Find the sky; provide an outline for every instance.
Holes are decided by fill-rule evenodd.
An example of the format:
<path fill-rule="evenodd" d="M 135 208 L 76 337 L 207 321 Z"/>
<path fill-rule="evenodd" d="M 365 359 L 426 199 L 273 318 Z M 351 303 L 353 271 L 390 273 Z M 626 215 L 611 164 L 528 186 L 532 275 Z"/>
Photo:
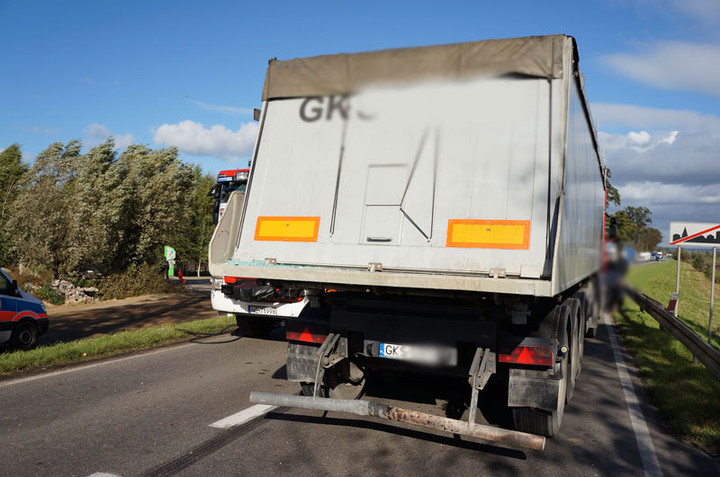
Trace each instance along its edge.
<path fill-rule="evenodd" d="M 720 222 L 720 0 L 693 0 L 455 1 L 395 1 L 332 2 L 228 1 L 72 1 L 0 0 L 0 150 L 18 142 L 28 163 L 52 143 L 81 139 L 86 151 L 112 136 L 119 151 L 131 144 L 145 144 L 154 148 L 176 146 L 183 161 L 199 164 L 207 173 L 247 166 L 258 129 L 251 110 L 259 107 L 267 60 L 491 39 L 563 33 L 576 37 L 586 89 L 606 161 L 625 206 L 646 206 L 653 212 L 653 223 L 667 239 L 670 221 Z"/>

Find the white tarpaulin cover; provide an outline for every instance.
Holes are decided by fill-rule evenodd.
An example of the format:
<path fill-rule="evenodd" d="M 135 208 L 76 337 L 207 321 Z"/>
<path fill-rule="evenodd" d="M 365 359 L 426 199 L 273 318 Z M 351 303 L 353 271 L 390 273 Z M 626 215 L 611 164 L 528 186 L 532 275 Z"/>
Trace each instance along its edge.
<path fill-rule="evenodd" d="M 574 38 L 564 35 L 553 35 L 472 42 L 425 47 L 394 49 L 352 54 L 329 55 L 281 61 L 272 61 L 267 70 L 262 99 L 285 98 L 350 94 L 369 84 L 415 81 L 427 79 L 457 79 L 485 74 L 490 75 L 514 74 L 550 78 L 562 78 L 564 74 L 564 54 L 571 54 L 578 58 Z"/>

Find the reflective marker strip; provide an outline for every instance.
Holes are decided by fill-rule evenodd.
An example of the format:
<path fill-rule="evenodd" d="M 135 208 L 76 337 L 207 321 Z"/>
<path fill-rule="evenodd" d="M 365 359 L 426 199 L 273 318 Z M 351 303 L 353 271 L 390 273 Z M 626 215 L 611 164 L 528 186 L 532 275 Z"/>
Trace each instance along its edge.
<path fill-rule="evenodd" d="M 318 235 L 320 217 L 258 217 L 254 239 L 257 241 L 282 241 L 305 242 L 316 242 Z"/>
<path fill-rule="evenodd" d="M 524 220 L 475 220 L 449 219 L 448 224 L 446 247 L 509 249 L 529 249 L 530 221 Z"/>

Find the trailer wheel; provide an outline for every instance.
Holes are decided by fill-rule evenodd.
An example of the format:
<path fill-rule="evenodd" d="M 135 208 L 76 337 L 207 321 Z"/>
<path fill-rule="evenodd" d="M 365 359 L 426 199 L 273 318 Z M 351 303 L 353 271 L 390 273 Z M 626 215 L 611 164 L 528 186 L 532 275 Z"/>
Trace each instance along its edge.
<path fill-rule="evenodd" d="M 570 314 L 568 322 L 568 341 L 569 349 L 566 358 L 562 361 L 568 361 L 567 366 L 567 371 L 566 402 L 568 402 L 573 398 L 577 376 L 579 372 L 579 365 L 580 355 L 579 357 L 578 329 L 580 309 L 580 301 L 577 299 L 571 299 L 569 304 L 570 306 Z"/>
<path fill-rule="evenodd" d="M 586 337 L 592 338 L 596 337 L 598 324 L 600 315 L 600 304 L 599 291 L 596 289 L 594 293 L 590 295 L 592 300 L 589 305 L 589 315 L 586 319 L 590 322 L 585 333 Z"/>
<path fill-rule="evenodd" d="M 578 321 L 578 346 L 579 344 L 578 353 L 579 357 L 578 376 L 580 375 L 582 368 L 582 362 L 584 355 L 584 341 L 587 325 L 591 312 L 591 306 L 586 293 L 582 293 L 579 295 L 580 303 L 580 307 L 578 313 L 579 314 Z"/>
<path fill-rule="evenodd" d="M 568 362 L 567 357 L 559 363 L 556 363 L 556 371 L 561 372 L 563 377 L 560 381 L 559 386 L 558 401 L 555 411 L 551 412 L 539 409 L 527 407 L 512 407 L 512 412 L 515 429 L 519 431 L 550 437 L 554 437 L 559 430 L 563 418 L 566 400 L 566 394 L 568 378 Z"/>
<path fill-rule="evenodd" d="M 598 285 L 597 279 L 593 279 L 588 286 L 588 290 L 586 293 L 586 298 L 588 302 L 586 318 L 588 323 L 586 327 L 585 336 L 593 339 L 596 335 L 600 312 L 601 301 L 600 292 L 600 288 Z"/>
<path fill-rule="evenodd" d="M 250 316 L 246 315 L 236 314 L 236 322 L 239 330 L 242 336 L 261 338 L 267 337 L 275 326 L 276 321 L 270 318 Z"/>
<path fill-rule="evenodd" d="M 306 396 L 312 397 L 314 395 L 314 391 L 315 383 L 313 382 L 301 382 L 301 395 Z M 327 388 L 321 385 L 318 390 L 318 397 L 327 397 Z"/>
<path fill-rule="evenodd" d="M 11 336 L 10 345 L 12 349 L 27 350 L 34 348 L 37 344 L 39 333 L 38 327 L 32 322 L 28 321 L 24 321 L 17 324 Z"/>
<path fill-rule="evenodd" d="M 348 360 L 344 360 L 326 371 L 324 381 L 327 385 L 329 398 L 353 400 L 358 398 L 361 394 L 366 383 L 365 372 L 354 363 Z"/>

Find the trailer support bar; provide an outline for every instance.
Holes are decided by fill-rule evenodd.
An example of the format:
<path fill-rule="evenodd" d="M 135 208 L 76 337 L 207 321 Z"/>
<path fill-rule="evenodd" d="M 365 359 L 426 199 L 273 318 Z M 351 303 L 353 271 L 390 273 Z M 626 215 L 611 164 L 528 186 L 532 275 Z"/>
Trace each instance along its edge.
<path fill-rule="evenodd" d="M 497 442 L 516 447 L 528 448 L 535 450 L 544 450 L 545 442 L 545 437 L 526 433 L 472 423 L 467 422 L 381 404 L 363 400 L 345 400 L 260 392 L 253 391 L 250 396 L 250 402 L 256 404 L 268 404 L 276 406 L 339 412 L 369 416 L 401 422 L 451 433 L 473 437 L 493 442 Z"/>

